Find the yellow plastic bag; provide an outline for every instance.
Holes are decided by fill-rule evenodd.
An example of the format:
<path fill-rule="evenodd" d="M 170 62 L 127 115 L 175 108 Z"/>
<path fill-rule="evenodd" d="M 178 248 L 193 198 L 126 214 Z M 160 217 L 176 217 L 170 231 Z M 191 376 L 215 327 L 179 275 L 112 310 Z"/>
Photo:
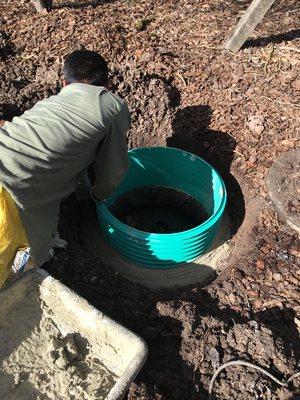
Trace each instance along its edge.
<path fill-rule="evenodd" d="M 0 288 L 2 287 L 10 274 L 12 265 L 17 251 L 29 246 L 25 231 L 22 224 L 15 202 L 7 191 L 0 185 Z"/>

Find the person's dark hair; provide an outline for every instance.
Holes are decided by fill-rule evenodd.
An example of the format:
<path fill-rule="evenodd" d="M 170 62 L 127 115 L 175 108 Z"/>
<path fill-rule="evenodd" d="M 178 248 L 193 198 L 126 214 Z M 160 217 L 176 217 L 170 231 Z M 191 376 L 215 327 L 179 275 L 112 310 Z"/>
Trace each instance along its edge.
<path fill-rule="evenodd" d="M 108 80 L 108 68 L 107 63 L 103 57 L 99 54 L 93 51 L 85 50 L 76 50 L 67 56 L 64 64 L 63 71 L 64 77 L 67 83 L 70 84 L 74 82 L 86 82 L 93 85 L 99 86 L 103 86 L 107 84 Z"/>

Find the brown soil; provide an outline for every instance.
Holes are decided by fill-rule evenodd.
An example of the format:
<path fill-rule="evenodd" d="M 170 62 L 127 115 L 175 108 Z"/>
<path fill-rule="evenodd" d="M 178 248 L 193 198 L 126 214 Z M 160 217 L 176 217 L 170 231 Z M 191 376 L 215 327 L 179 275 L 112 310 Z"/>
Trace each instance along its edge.
<path fill-rule="evenodd" d="M 52 274 L 77 291 L 97 307 L 145 338 L 149 347 L 149 359 L 128 393 L 128 400 L 180 400 L 207 399 L 209 382 L 218 364 L 237 358 L 247 360 L 266 368 L 282 380 L 296 372 L 299 359 L 299 303 L 296 291 L 299 284 L 299 242 L 293 231 L 279 220 L 267 197 L 264 181 L 268 169 L 279 155 L 296 146 L 299 129 L 299 4 L 298 0 L 277 0 L 255 32 L 256 38 L 251 39 L 236 56 L 222 51 L 219 47 L 249 1 L 192 0 L 106 1 L 54 1 L 55 10 L 49 15 L 34 15 L 28 2 L 0 0 L 0 113 L 5 118 L 10 118 L 30 107 L 37 101 L 58 91 L 62 58 L 72 50 L 83 46 L 100 52 L 109 59 L 115 90 L 126 98 L 132 110 L 133 124 L 128 137 L 130 146 L 168 145 L 188 150 L 202 157 L 218 169 L 225 180 L 229 194 L 229 211 L 233 225 L 235 252 L 230 264 L 213 283 L 204 288 L 194 287 L 175 292 L 157 293 L 127 281 L 90 256 L 83 247 L 79 206 L 72 197 L 62 207 L 61 234 L 70 242 L 67 251 L 57 254 L 57 259 L 46 267 Z M 296 380 L 287 388 L 280 387 L 253 370 L 242 367 L 233 367 L 220 374 L 215 386 L 217 399 L 268 399 L 277 400 L 290 399 L 300 382 Z"/>

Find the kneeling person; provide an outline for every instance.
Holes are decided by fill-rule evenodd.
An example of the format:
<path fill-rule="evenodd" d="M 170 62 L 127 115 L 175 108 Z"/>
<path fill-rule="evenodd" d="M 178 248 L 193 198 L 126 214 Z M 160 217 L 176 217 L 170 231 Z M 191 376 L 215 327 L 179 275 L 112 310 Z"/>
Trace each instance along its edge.
<path fill-rule="evenodd" d="M 102 201 L 112 194 L 124 176 L 128 166 L 127 149 L 125 134 L 130 124 L 130 114 L 126 103 L 108 90 L 108 68 L 104 59 L 97 53 L 86 50 L 72 52 L 66 59 L 64 66 L 64 86 L 59 94 L 43 100 L 19 117 L 15 117 L 11 122 L 6 121 L 0 129 L 0 287 L 3 285 L 13 267 L 15 271 L 20 272 L 31 266 L 40 266 L 51 257 L 53 245 L 64 246 L 64 242 L 58 239 L 56 231 L 58 222 L 60 202 L 68 196 L 76 189 L 80 177 L 89 166 L 93 165 L 95 179 L 93 185 L 92 192 L 95 199 Z M 17 250 L 21 250 L 16 259 Z"/>

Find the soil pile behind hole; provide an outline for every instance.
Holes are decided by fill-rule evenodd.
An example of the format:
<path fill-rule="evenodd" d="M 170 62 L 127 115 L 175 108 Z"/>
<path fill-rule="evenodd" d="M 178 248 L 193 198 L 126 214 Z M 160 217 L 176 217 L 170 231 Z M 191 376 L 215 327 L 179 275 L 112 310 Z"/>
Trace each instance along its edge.
<path fill-rule="evenodd" d="M 196 199 L 182 191 L 171 188 L 159 186 L 142 186 L 128 191 L 121 195 L 109 209 L 112 214 L 122 222 L 132 227 L 141 231 L 155 233 L 175 233 L 191 229 L 201 224 L 208 219 L 208 215 L 206 211 Z"/>

